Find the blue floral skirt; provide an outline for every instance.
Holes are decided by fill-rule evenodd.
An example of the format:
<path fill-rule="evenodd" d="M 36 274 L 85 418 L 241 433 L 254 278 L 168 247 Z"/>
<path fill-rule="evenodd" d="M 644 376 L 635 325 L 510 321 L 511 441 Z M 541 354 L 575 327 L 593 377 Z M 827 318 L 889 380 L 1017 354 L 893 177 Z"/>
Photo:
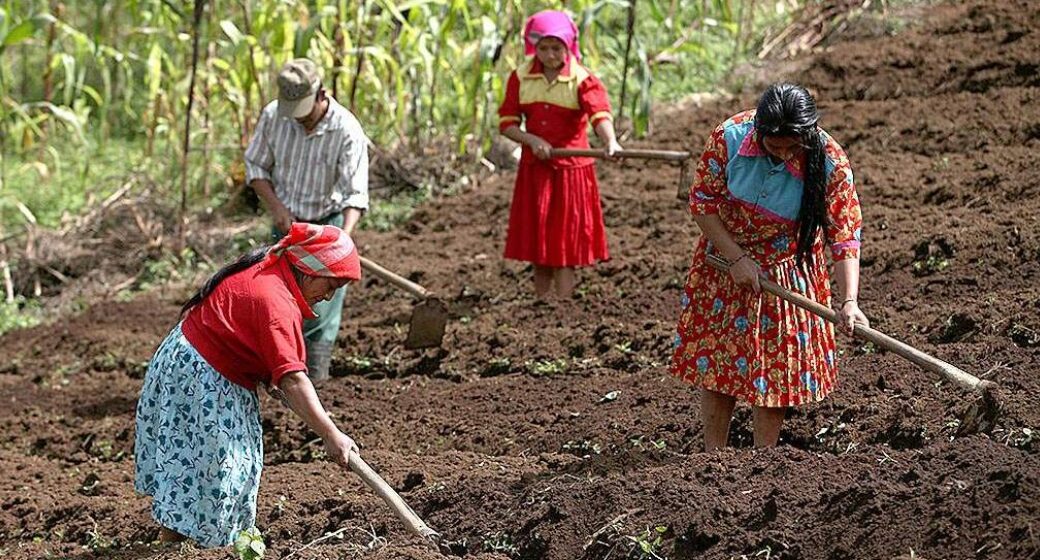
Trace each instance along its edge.
<path fill-rule="evenodd" d="M 229 381 L 210 366 L 187 340 L 178 325 L 167 336 L 150 362 L 137 406 L 135 448 L 135 491 L 153 497 L 152 514 L 158 523 L 195 541 L 202 547 L 218 547 L 232 544 L 239 531 L 255 525 L 256 501 L 263 461 L 262 435 L 257 394 Z"/>

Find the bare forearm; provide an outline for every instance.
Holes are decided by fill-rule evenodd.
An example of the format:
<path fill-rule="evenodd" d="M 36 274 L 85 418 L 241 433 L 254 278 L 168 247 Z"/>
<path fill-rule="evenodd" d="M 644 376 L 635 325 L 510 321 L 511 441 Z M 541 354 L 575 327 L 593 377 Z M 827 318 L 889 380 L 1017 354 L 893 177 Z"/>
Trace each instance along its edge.
<path fill-rule="evenodd" d="M 273 184 L 269 181 L 264 179 L 255 179 L 249 184 L 256 193 L 270 213 L 275 214 L 283 211 L 287 212 L 287 209 L 275 193 Z"/>
<path fill-rule="evenodd" d="M 343 229 L 348 235 L 352 235 L 363 214 L 361 209 L 350 207 L 348 207 L 343 210 L 344 222 Z"/>
<path fill-rule="evenodd" d="M 859 286 L 859 272 L 860 264 L 858 258 L 849 258 L 834 263 L 834 274 L 840 298 L 838 303 L 848 300 L 858 300 Z"/>
<path fill-rule="evenodd" d="M 714 214 L 706 215 L 694 215 L 694 219 L 703 233 L 729 262 L 734 262 L 744 254 L 744 248 L 735 242 L 729 232 L 725 227 L 718 215 Z"/>
<path fill-rule="evenodd" d="M 609 145 L 616 141 L 616 134 L 613 122 L 610 118 L 603 118 L 594 127 L 595 132 L 604 145 Z"/>
<path fill-rule="evenodd" d="M 519 126 L 514 125 L 506 129 L 502 134 L 503 136 L 521 144 L 530 145 L 534 139 L 539 138 L 536 136 L 522 131 Z"/>
<path fill-rule="evenodd" d="M 334 424 L 321 404 L 311 382 L 303 372 L 294 372 L 284 376 L 279 385 L 288 405 L 296 414 L 302 418 L 311 430 L 324 439 L 330 434 L 337 432 L 338 428 Z"/>

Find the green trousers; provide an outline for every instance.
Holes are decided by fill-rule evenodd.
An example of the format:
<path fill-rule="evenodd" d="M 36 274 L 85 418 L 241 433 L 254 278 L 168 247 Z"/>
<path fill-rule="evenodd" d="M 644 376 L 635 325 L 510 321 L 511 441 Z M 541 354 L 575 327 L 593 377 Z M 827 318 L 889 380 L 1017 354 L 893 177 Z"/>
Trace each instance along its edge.
<path fill-rule="evenodd" d="M 307 349 L 307 361 L 310 375 L 313 380 L 322 380 L 327 378 L 331 359 L 331 353 L 340 327 L 343 307 L 346 291 L 346 286 L 335 291 L 334 296 L 328 301 L 321 301 L 313 305 L 312 309 L 317 316 L 315 319 L 304 320 L 303 332 Z M 337 212 L 321 220 L 310 222 L 316 224 L 342 227 L 344 223 L 344 217 L 342 212 Z M 280 240 L 285 234 L 273 226 L 272 235 L 274 242 Z"/>

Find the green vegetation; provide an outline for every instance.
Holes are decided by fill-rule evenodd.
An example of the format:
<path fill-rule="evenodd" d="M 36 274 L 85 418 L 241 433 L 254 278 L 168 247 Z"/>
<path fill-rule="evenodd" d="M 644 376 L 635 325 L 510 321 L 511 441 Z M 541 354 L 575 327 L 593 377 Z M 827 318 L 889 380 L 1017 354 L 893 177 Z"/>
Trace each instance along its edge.
<path fill-rule="evenodd" d="M 434 139 L 450 137 L 461 153 L 482 154 L 496 128 L 495 110 L 508 72 L 523 59 L 520 35 L 526 15 L 557 4 L 530 0 L 269 0 L 237 3 L 224 0 L 199 0 L 202 10 L 197 26 L 189 3 L 152 0 L 60 4 L 38 0 L 0 2 L 0 133 L 4 157 L 0 170 L 0 220 L 7 228 L 21 223 L 23 206 L 44 225 L 54 226 L 64 212 L 75 212 L 91 197 L 97 199 L 117 188 L 120 173 L 139 168 L 153 177 L 178 177 L 192 71 L 193 37 L 199 40 L 188 164 L 188 201 L 208 201 L 242 178 L 235 164 L 263 106 L 275 96 L 272 79 L 279 66 L 291 57 L 308 56 L 323 65 L 327 89 L 358 114 L 373 140 L 383 146 L 404 145 L 420 150 Z M 580 25 L 584 62 L 605 80 L 617 106 L 624 81 L 626 113 L 638 132 L 646 132 L 653 100 L 666 100 L 711 88 L 761 45 L 765 34 L 786 22 L 804 2 L 793 0 L 765 5 L 748 0 L 645 0 L 638 2 L 627 64 L 628 3 L 622 0 L 580 0 L 565 3 Z"/>
<path fill-rule="evenodd" d="M 666 560 L 662 550 L 664 537 L 668 530 L 668 526 L 658 525 L 653 527 L 648 527 L 638 535 L 628 536 L 628 538 L 635 546 L 630 549 L 626 558 L 637 560 Z"/>
<path fill-rule="evenodd" d="M 495 532 L 485 536 L 482 545 L 482 550 L 486 552 L 495 552 L 503 554 L 511 558 L 521 558 L 521 553 L 520 548 L 514 541 L 513 537 L 509 533 L 501 532 Z"/>
<path fill-rule="evenodd" d="M 527 370 L 532 374 L 542 376 L 549 376 L 566 373 L 569 368 L 569 363 L 566 359 L 560 358 L 558 359 L 549 359 L 527 362 Z"/>
<path fill-rule="evenodd" d="M 39 323 L 41 319 L 38 304 L 21 296 L 17 296 L 14 300 L 10 302 L 0 301 L 0 334 L 10 330 L 30 327 Z"/>
<path fill-rule="evenodd" d="M 949 265 L 948 259 L 944 256 L 940 254 L 938 255 L 929 255 L 919 260 L 915 260 L 912 265 L 912 270 L 915 275 L 920 276 L 924 276 L 933 274 L 944 271 Z"/>
<path fill-rule="evenodd" d="M 255 526 L 240 532 L 236 539 L 234 546 L 236 552 L 240 560 L 258 560 L 262 559 L 266 551 L 266 547 L 261 532 Z"/>
<path fill-rule="evenodd" d="M 716 88 L 732 78 L 734 68 L 783 42 L 783 30 L 803 8 L 817 6 L 809 0 L 570 0 L 256 0 L 244 3 L 227 0 L 128 0 L 121 2 L 58 2 L 46 0 L 0 0 L 0 269 L 15 269 L 31 229 L 64 227 L 111 195 L 146 196 L 171 217 L 178 210 L 181 225 L 197 212 L 242 206 L 225 204 L 244 190 L 242 154 L 262 107 L 277 95 L 272 81 L 279 67 L 291 57 L 307 56 L 321 65 L 329 92 L 357 114 L 385 161 L 407 152 L 413 162 L 438 161 L 453 171 L 446 176 L 418 173 L 407 185 L 378 193 L 362 227 L 385 231 L 408 219 L 416 203 L 463 183 L 497 133 L 496 111 L 507 76 L 524 58 L 521 35 L 525 17 L 542 8 L 568 9 L 580 26 L 583 60 L 606 84 L 622 126 L 640 136 L 648 133 L 653 104 Z M 159 262 L 145 271 L 143 285 L 168 282 L 198 259 L 184 254 L 186 227 L 176 234 L 163 230 L 164 248 L 174 247 L 173 262 Z M 32 308 L 5 279 L 5 305 L 0 310 L 0 331 L 33 322 Z"/>

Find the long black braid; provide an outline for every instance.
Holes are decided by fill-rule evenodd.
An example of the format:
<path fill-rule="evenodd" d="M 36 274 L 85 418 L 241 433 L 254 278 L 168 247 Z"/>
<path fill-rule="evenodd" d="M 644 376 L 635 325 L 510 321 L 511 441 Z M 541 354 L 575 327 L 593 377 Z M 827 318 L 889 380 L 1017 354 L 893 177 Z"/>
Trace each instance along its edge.
<path fill-rule="evenodd" d="M 760 98 L 755 118 L 755 128 L 762 136 L 798 136 L 806 153 L 806 168 L 804 172 L 804 186 L 798 222 L 797 257 L 799 266 L 805 261 L 812 262 L 812 248 L 826 220 L 825 188 L 826 184 L 824 140 L 822 133 L 818 127 L 819 115 L 815 101 L 809 92 L 803 87 L 787 83 L 778 83 L 770 86 Z"/>
<path fill-rule="evenodd" d="M 236 273 L 246 269 L 261 261 L 265 257 L 269 247 L 265 246 L 261 246 L 254 249 L 243 255 L 233 262 L 223 267 L 205 282 L 202 286 L 183 306 L 181 310 L 181 315 L 184 316 L 190 309 L 204 301 L 219 285 L 223 280 Z"/>

